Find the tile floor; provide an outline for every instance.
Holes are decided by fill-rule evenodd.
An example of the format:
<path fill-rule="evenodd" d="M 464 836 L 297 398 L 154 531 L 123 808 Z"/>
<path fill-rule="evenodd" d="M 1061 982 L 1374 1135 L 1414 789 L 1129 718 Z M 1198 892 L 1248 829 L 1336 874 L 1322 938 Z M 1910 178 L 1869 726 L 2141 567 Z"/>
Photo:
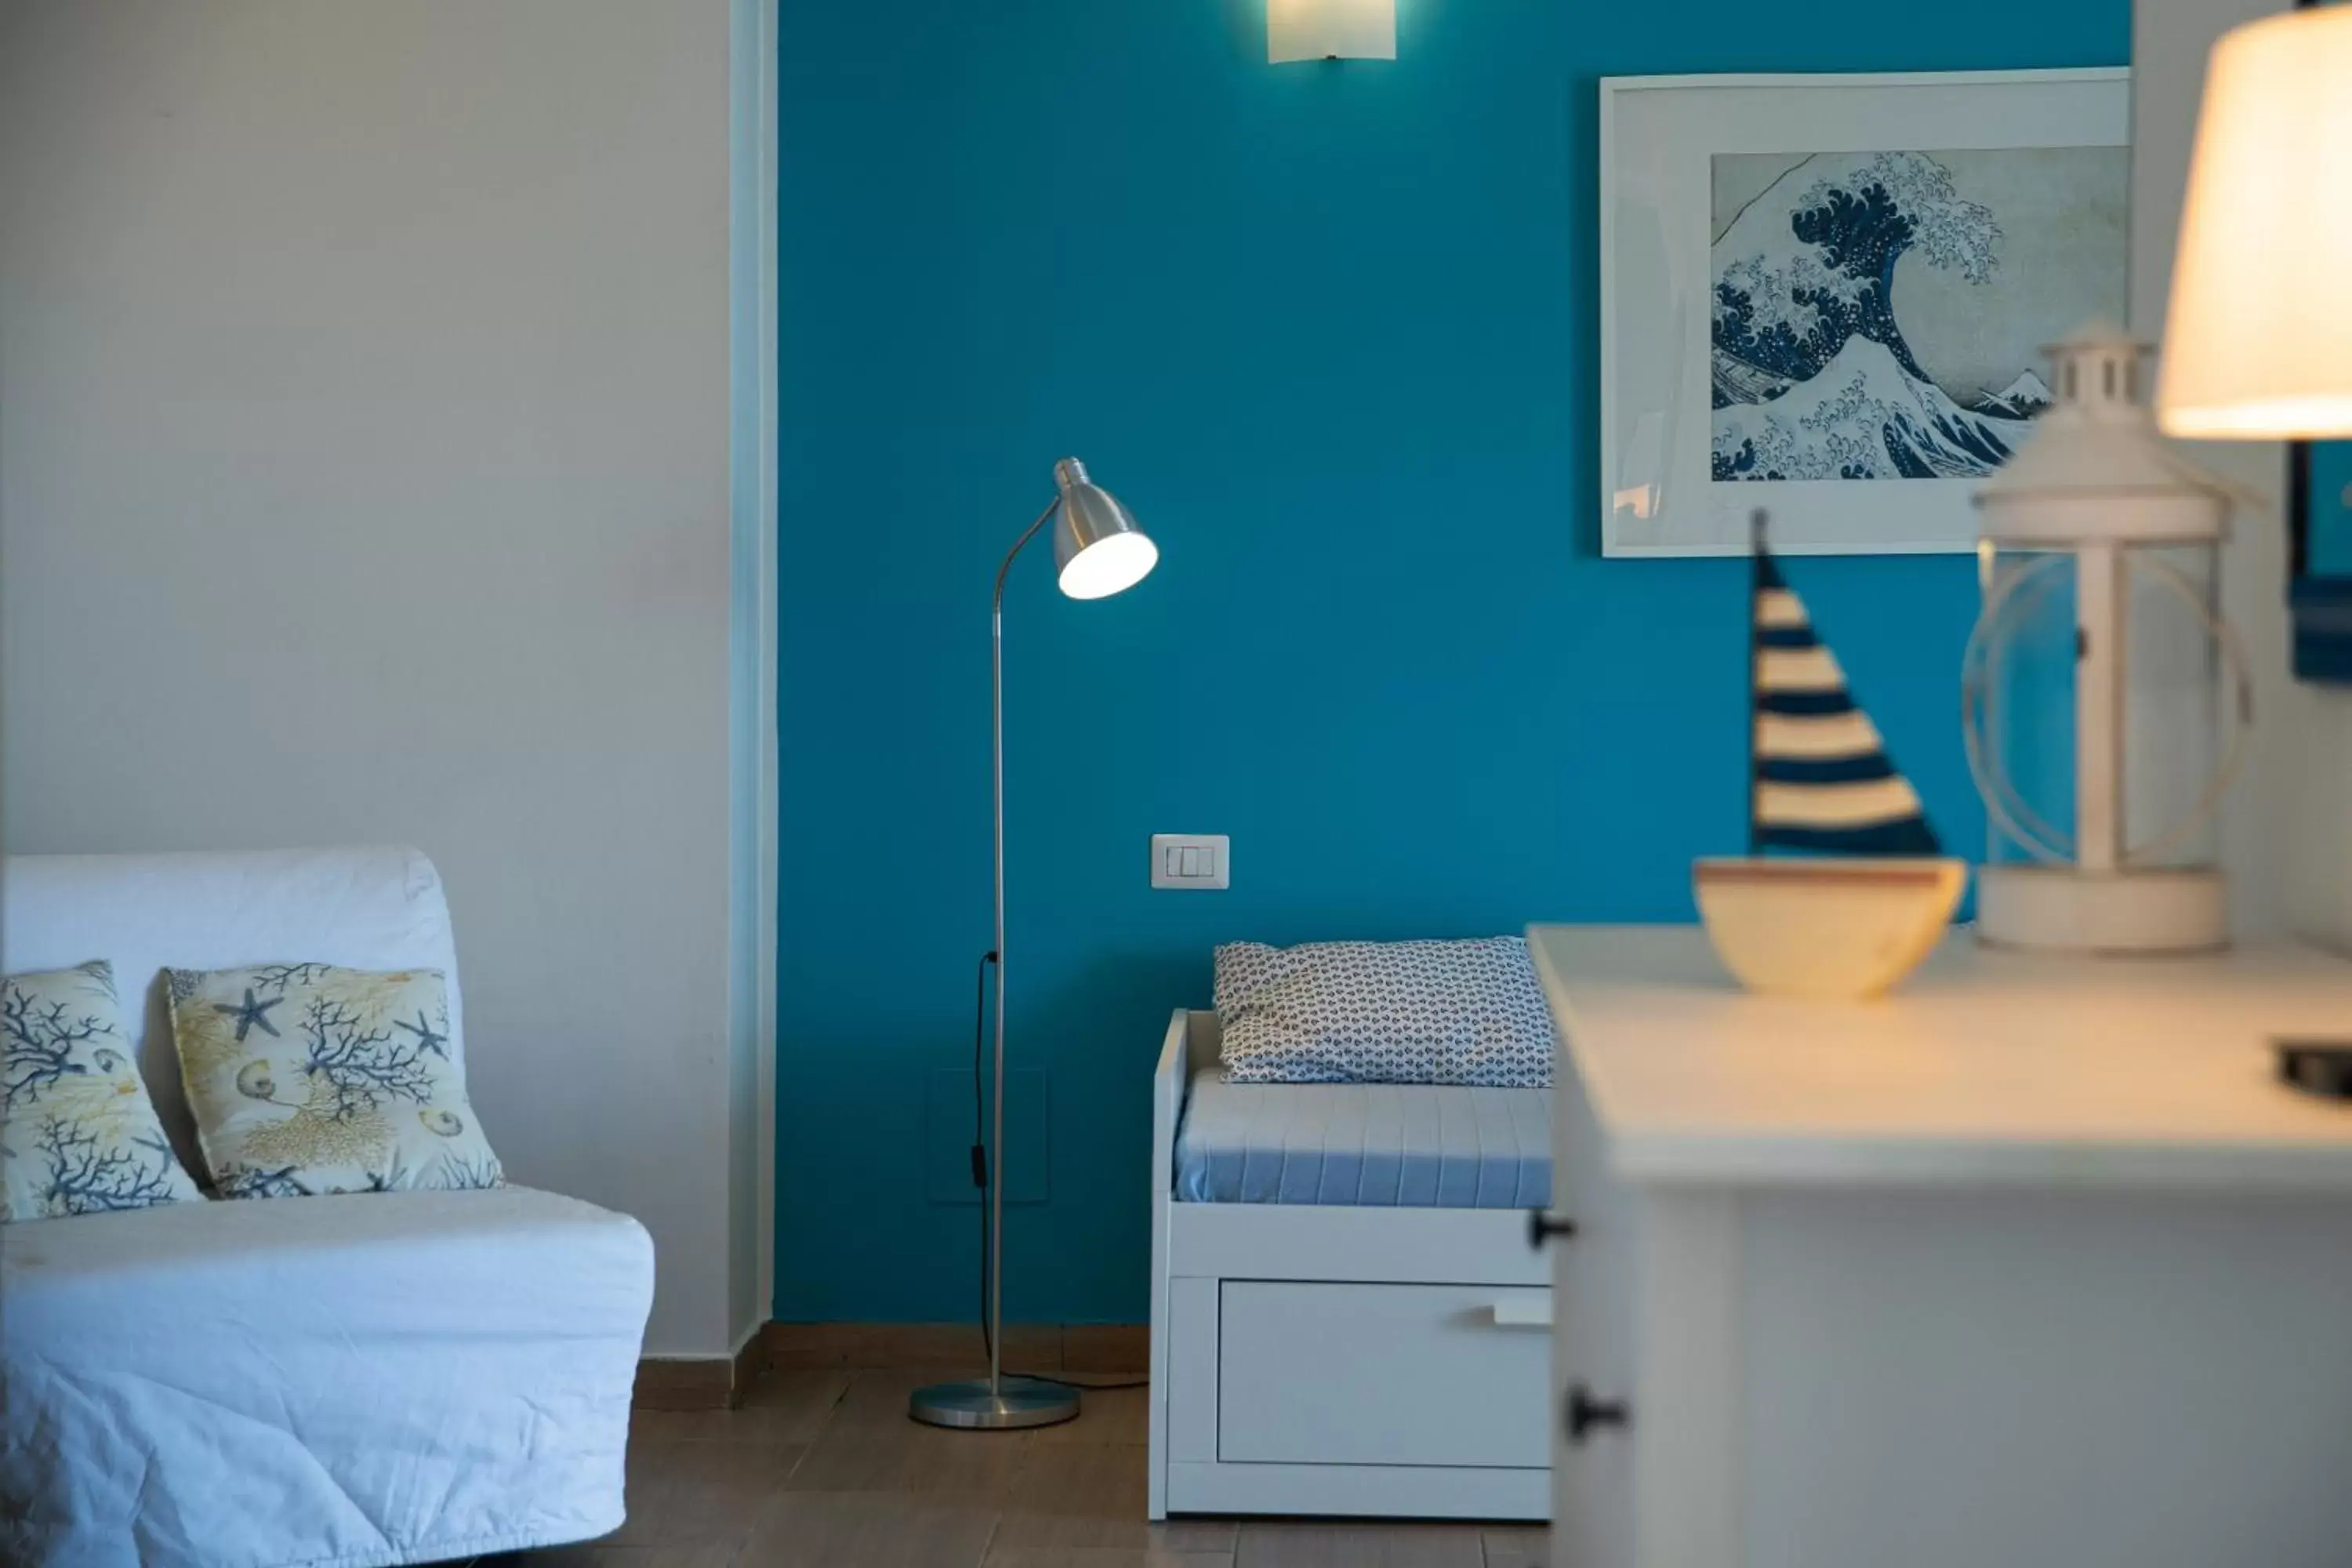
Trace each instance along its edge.
<path fill-rule="evenodd" d="M 781 1369 L 766 1373 L 740 1410 L 636 1413 L 629 1467 L 630 1521 L 621 1532 L 593 1544 L 486 1560 L 480 1568 L 1544 1568 L 1548 1533 L 1539 1528 L 1465 1525 L 1188 1521 L 1146 1524 L 1145 1391 L 1089 1393 L 1078 1421 L 1024 1434 L 939 1432 L 909 1422 L 903 1412 L 909 1388 L 960 1373 Z"/>

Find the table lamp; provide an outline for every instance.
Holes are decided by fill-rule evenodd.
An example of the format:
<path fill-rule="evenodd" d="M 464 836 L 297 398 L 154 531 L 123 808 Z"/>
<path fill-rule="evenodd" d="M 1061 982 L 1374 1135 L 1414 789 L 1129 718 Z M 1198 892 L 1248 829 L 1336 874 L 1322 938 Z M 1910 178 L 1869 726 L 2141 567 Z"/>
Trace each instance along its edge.
<path fill-rule="evenodd" d="M 994 855 L 995 1001 L 992 1124 L 988 1146 L 986 1254 L 989 1370 L 986 1379 L 923 1386 L 910 1394 L 909 1416 L 929 1425 L 966 1429 L 1004 1429 L 1045 1426 L 1071 1419 L 1079 1413 L 1079 1391 L 1073 1385 L 1003 1374 L 1002 1299 L 1005 1051 L 1004 966 L 1005 930 L 1002 605 L 1005 583 L 1015 558 L 1048 521 L 1057 520 L 1054 533 L 1058 586 L 1071 598 L 1088 600 L 1115 595 L 1139 582 L 1157 565 L 1158 550 L 1122 504 L 1090 480 L 1084 464 L 1072 457 L 1055 464 L 1056 496 L 1010 547 L 996 575 L 992 615 L 992 700 Z"/>
<path fill-rule="evenodd" d="M 2305 441 L 2352 436 L 2352 6 L 2306 7 L 2232 28 L 2217 42 L 2209 63 L 2174 272 L 2158 402 L 2160 426 L 2169 435 L 2189 438 Z"/>

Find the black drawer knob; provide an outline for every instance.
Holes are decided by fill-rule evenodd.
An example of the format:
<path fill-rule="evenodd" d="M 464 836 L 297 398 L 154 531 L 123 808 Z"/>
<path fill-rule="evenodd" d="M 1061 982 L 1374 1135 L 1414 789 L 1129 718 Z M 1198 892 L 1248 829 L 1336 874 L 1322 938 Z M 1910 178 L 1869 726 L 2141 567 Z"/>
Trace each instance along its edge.
<path fill-rule="evenodd" d="M 1566 1429 L 1570 1445 L 1581 1446 L 1591 1430 L 1597 1427 L 1622 1428 L 1630 1425 L 1630 1410 L 1625 1401 L 1596 1399 L 1582 1383 L 1572 1384 L 1568 1397 L 1566 1412 Z"/>
<path fill-rule="evenodd" d="M 1528 1214 L 1528 1239 L 1531 1249 L 1540 1250 L 1552 1237 L 1571 1237 L 1578 1234 L 1578 1226 L 1574 1220 L 1563 1217 L 1554 1218 L 1544 1209 L 1529 1209 Z"/>

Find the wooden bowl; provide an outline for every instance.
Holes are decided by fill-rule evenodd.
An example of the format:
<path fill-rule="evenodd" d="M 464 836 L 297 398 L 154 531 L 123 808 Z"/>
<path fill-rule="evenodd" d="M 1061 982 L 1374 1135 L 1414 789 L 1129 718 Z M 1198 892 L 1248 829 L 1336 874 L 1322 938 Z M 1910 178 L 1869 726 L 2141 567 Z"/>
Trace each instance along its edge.
<path fill-rule="evenodd" d="M 1919 964 L 1945 933 L 1967 881 L 1966 862 L 1944 858 L 1831 859 L 1714 858 L 1695 862 L 1694 889 L 1708 937 L 1719 958 L 1745 987 L 1761 993 L 1847 999 L 1874 997 L 1895 986 Z"/>

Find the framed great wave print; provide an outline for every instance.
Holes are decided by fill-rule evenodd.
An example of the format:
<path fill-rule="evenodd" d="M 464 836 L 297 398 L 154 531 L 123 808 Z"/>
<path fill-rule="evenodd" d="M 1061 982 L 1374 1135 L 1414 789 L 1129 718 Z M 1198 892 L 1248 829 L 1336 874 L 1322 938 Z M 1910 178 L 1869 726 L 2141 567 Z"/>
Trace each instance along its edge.
<path fill-rule="evenodd" d="M 1615 78 L 1601 81 L 1601 469 L 1604 554 L 1626 556 L 1745 554 L 1755 509 L 1769 510 L 1776 553 L 1910 552 L 1971 551 L 1978 535 L 1970 492 L 2016 449 L 2048 401 L 2041 348 L 2095 318 L 2125 319 L 2129 233 L 2128 71 L 2116 68 L 1979 73 Z"/>

